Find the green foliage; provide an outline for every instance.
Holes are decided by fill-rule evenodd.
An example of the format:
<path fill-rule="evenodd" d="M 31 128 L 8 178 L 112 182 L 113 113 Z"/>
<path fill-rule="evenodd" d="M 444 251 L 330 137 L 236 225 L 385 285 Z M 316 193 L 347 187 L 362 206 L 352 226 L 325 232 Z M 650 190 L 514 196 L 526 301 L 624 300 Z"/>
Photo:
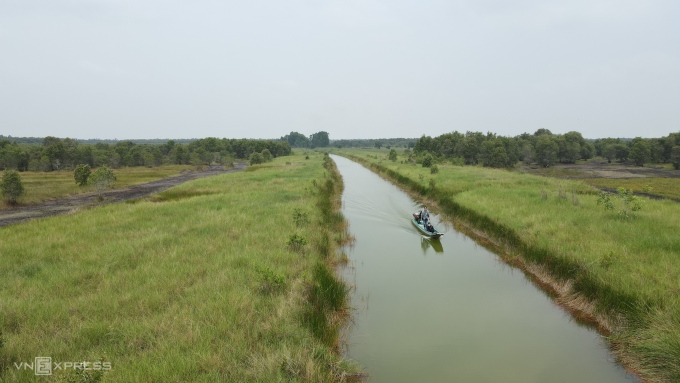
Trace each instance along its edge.
<path fill-rule="evenodd" d="M 0 186 L 1 191 L 4 198 L 9 204 L 15 204 L 17 201 L 25 192 L 21 178 L 19 174 L 16 170 L 10 170 L 4 172 Z"/>
<path fill-rule="evenodd" d="M 261 153 L 252 153 L 250 156 L 249 161 L 250 165 L 253 165 L 265 163 L 264 158 Z"/>
<path fill-rule="evenodd" d="M 674 169 L 679 170 L 680 170 L 680 145 L 677 145 L 672 147 L 671 152 L 671 162 L 673 165 Z"/>
<path fill-rule="evenodd" d="M 303 252 L 305 247 L 308 243 L 307 239 L 302 236 L 302 235 L 295 233 L 289 237 L 289 239 L 287 243 L 288 246 L 291 251 L 300 253 Z"/>
<path fill-rule="evenodd" d="M 432 174 L 436 174 L 439 173 L 439 169 L 437 165 L 433 165 L 430 169 L 430 173 Z"/>
<path fill-rule="evenodd" d="M 422 161 L 422 167 L 431 167 L 433 163 L 433 158 L 431 154 L 427 153 L 424 157 Z"/>
<path fill-rule="evenodd" d="M 98 193 L 99 198 L 101 199 L 103 191 L 111 187 L 116 178 L 115 174 L 113 172 L 108 166 L 103 166 L 96 169 L 95 172 L 90 175 L 89 179 L 89 183 L 94 186 Z"/>
<path fill-rule="evenodd" d="M 315 133 L 310 136 L 310 148 L 325 147 L 331 146 L 330 145 L 329 135 L 328 133 L 324 131 L 320 131 L 320 132 Z"/>
<path fill-rule="evenodd" d="M 611 199 L 611 193 L 610 193 L 603 191 L 599 194 L 597 202 L 598 205 L 603 205 L 605 210 L 612 210 L 614 209 L 614 205 Z"/>
<path fill-rule="evenodd" d="M 273 160 L 273 157 L 271 153 L 268 149 L 263 149 L 261 153 L 264 162 L 269 162 Z"/>
<path fill-rule="evenodd" d="M 621 216 L 625 218 L 632 218 L 632 213 L 641 210 L 642 208 L 641 200 L 633 194 L 631 190 L 619 187 L 615 196 L 622 202 L 622 206 L 618 213 Z M 598 205 L 602 204 L 606 210 L 614 210 L 615 206 L 612 200 L 612 194 L 604 191 L 599 194 L 597 203 Z"/>
<path fill-rule="evenodd" d="M 392 161 L 396 161 L 398 157 L 398 155 L 395 149 L 390 149 L 389 157 L 388 158 Z"/>
<path fill-rule="evenodd" d="M 261 267 L 256 267 L 256 271 L 259 273 L 261 280 L 260 291 L 266 294 L 277 292 L 283 290 L 286 284 L 286 280 L 285 276 L 281 274 L 276 272 L 267 266 Z"/>
<path fill-rule="evenodd" d="M 84 186 L 88 184 L 88 179 L 91 173 L 91 170 L 89 165 L 85 164 L 80 164 L 75 168 L 74 173 L 74 177 L 76 184 L 80 186 Z"/>
<path fill-rule="evenodd" d="M 637 136 L 632 142 L 629 154 L 629 158 L 638 166 L 643 166 L 645 162 L 649 161 L 651 156 L 650 147 L 647 141 Z"/>
<path fill-rule="evenodd" d="M 632 212 L 636 212 L 642 209 L 641 201 L 638 197 L 633 194 L 631 190 L 626 189 L 621 187 L 617 189 L 619 198 L 623 203 L 623 207 L 620 211 L 619 214 L 626 218 L 632 218 Z"/>
<path fill-rule="evenodd" d="M 544 167 L 548 167 L 553 165 L 557 161 L 558 157 L 559 147 L 556 142 L 552 139 L 550 135 L 540 135 L 536 140 L 536 146 L 535 150 L 536 160 L 539 165 Z"/>

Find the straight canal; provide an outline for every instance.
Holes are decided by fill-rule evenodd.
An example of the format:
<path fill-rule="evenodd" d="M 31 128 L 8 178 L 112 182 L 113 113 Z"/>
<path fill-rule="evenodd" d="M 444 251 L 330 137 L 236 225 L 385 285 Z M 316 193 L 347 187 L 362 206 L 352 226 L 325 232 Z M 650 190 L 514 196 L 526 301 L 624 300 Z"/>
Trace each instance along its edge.
<path fill-rule="evenodd" d="M 615 363 L 600 335 L 593 329 L 578 323 L 528 280 L 521 271 L 506 265 L 495 255 L 432 215 L 432 221 L 437 229 L 446 233 L 441 239 L 432 241 L 421 236 L 410 222 L 411 214 L 421 206 L 398 188 L 356 163 L 342 157 L 332 156 L 344 180 L 343 213 L 349 222 L 355 245 L 347 250 L 351 263 L 344 271 L 344 279 L 355 288 L 352 298 L 353 322 L 348 330 L 346 356 L 364 366 L 370 383 L 427 382 L 638 382 L 636 378 Z"/>

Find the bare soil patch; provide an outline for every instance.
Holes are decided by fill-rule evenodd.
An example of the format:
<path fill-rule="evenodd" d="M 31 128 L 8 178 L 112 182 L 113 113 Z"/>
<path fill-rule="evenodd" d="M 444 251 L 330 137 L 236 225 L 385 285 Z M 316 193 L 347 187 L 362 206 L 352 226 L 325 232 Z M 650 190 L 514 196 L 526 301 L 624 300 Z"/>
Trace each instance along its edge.
<path fill-rule="evenodd" d="M 562 178 L 576 179 L 581 178 L 642 178 L 646 177 L 655 178 L 680 178 L 680 171 L 666 169 L 661 166 L 647 166 L 641 167 L 618 163 L 609 163 L 605 160 L 599 159 L 595 159 L 583 164 L 557 164 L 550 168 L 543 168 L 535 166 L 522 166 L 519 171 L 540 175 Z"/>
<path fill-rule="evenodd" d="M 179 175 L 145 183 L 107 191 L 103 195 L 103 201 L 99 200 L 96 193 L 88 193 L 45 201 L 41 203 L 14 207 L 0 211 L 0 226 L 5 226 L 33 219 L 68 213 L 82 207 L 94 206 L 125 201 L 145 197 L 191 180 L 227 173 L 240 171 L 246 168 L 246 163 L 236 163 L 233 168 L 226 169 L 222 166 L 212 166 L 206 170 L 200 171 L 189 171 Z"/>

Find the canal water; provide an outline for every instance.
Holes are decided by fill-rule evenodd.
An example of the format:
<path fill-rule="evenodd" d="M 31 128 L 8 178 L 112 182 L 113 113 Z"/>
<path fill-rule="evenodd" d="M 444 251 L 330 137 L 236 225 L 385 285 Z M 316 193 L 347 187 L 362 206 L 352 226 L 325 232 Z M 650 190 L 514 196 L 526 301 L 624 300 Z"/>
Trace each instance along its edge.
<path fill-rule="evenodd" d="M 364 366 L 371 383 L 426 382 L 579 382 L 637 382 L 636 378 L 615 363 L 604 342 L 595 330 L 579 324 L 531 283 L 522 272 L 506 265 L 495 255 L 432 215 L 433 226 L 446 234 L 438 241 L 423 238 L 411 224 L 410 217 L 421 206 L 401 190 L 358 164 L 342 157 L 332 156 L 344 180 L 343 212 L 350 225 L 349 230 L 356 239 L 354 246 L 346 250 L 351 262 L 342 275 L 354 288 L 352 304 L 355 309 L 347 340 L 346 356 Z"/>

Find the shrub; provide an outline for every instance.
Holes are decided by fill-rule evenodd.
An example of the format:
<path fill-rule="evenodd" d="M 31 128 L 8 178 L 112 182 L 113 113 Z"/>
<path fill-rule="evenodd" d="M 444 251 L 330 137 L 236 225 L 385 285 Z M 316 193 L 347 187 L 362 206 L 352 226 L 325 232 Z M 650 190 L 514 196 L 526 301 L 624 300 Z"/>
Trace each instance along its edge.
<path fill-rule="evenodd" d="M 98 193 L 99 199 L 102 200 L 102 194 L 104 190 L 110 188 L 113 183 L 116 179 L 116 176 L 110 168 L 106 166 L 102 166 L 97 169 L 89 178 L 90 184 L 94 185 Z"/>
<path fill-rule="evenodd" d="M 262 280 L 260 287 L 260 291 L 267 294 L 282 290 L 285 285 L 285 277 L 281 274 L 276 272 L 268 267 L 258 267 L 257 270 L 260 275 Z"/>
<path fill-rule="evenodd" d="M 263 162 L 269 162 L 273 160 L 273 156 L 269 150 L 265 148 L 265 149 L 262 150 L 261 155 L 263 158 Z"/>
<path fill-rule="evenodd" d="M 6 201 L 10 204 L 15 204 L 19 197 L 23 195 L 25 191 L 19 173 L 15 170 L 11 170 L 5 172 L 0 183 L 0 189 L 2 190 L 2 194 Z"/>
<path fill-rule="evenodd" d="M 431 174 L 435 174 L 439 172 L 439 167 L 438 169 L 437 165 L 433 165 L 430 169 Z"/>
<path fill-rule="evenodd" d="M 297 252 L 301 252 L 305 249 L 304 248 L 308 243 L 308 242 L 305 238 L 300 235 L 296 233 L 296 234 L 291 235 L 288 242 L 288 246 L 292 251 Z"/>
<path fill-rule="evenodd" d="M 432 165 L 433 159 L 431 155 L 429 154 L 427 154 L 424 158 L 422 162 L 422 166 L 425 167 L 431 167 Z"/>
<path fill-rule="evenodd" d="M 251 154 L 249 159 L 250 165 L 260 164 L 264 162 L 264 158 L 261 153 L 256 153 L 256 152 Z"/>
<path fill-rule="evenodd" d="M 89 165 L 85 164 L 80 164 L 75 168 L 74 173 L 74 177 L 75 181 L 79 186 L 83 186 L 87 185 L 88 179 L 91 173 L 91 170 Z"/>
<path fill-rule="evenodd" d="M 389 159 L 392 161 L 396 161 L 398 156 L 396 151 L 395 149 L 391 149 L 389 155 Z"/>

